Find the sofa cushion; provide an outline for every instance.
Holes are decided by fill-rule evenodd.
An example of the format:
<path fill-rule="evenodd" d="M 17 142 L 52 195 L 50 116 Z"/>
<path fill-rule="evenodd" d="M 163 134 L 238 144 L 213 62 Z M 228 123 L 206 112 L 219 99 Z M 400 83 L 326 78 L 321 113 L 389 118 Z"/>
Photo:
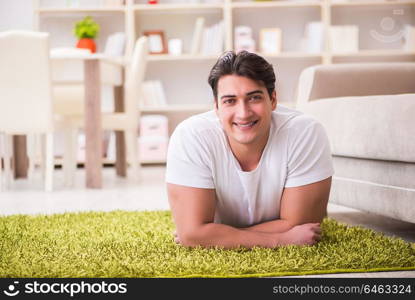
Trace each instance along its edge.
<path fill-rule="evenodd" d="M 330 202 L 357 209 L 389 217 L 408 222 L 415 223 L 415 213 L 414 204 L 415 194 L 414 190 L 402 188 L 393 188 L 386 186 L 381 186 L 374 184 L 346 178 L 340 178 L 334 177 L 330 194 Z"/>
<path fill-rule="evenodd" d="M 403 162 L 378 160 L 355 158 L 351 157 L 333 156 L 333 162 L 335 173 L 335 177 L 347 178 L 362 182 L 372 183 L 376 185 L 380 185 L 387 186 L 391 188 L 398 188 L 411 189 L 415 194 L 415 164 Z M 415 206 L 415 197 L 414 200 L 413 198 Z"/>
<path fill-rule="evenodd" d="M 333 154 L 341 156 L 374 159 L 407 162 L 415 162 L 415 94 L 401 94 L 399 95 L 383 95 L 350 97 L 328 98 L 311 101 L 301 105 L 298 109 L 312 116 L 322 123 L 326 129 L 329 137 Z"/>

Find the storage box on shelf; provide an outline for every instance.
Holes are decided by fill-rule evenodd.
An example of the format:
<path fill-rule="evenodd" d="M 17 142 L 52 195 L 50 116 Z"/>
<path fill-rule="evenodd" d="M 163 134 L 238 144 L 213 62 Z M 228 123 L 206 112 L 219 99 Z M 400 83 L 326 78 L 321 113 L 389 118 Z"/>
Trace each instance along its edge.
<path fill-rule="evenodd" d="M 166 159 L 167 152 L 168 138 L 168 120 L 166 116 L 160 115 L 146 115 L 141 118 L 140 123 L 140 134 L 138 142 L 140 161 L 143 163 L 164 163 Z"/>
<path fill-rule="evenodd" d="M 165 163 L 167 154 L 168 138 L 159 136 L 149 136 L 147 137 L 140 137 L 139 142 L 139 146 L 140 162 L 143 164 L 156 164 Z"/>
<path fill-rule="evenodd" d="M 141 118 L 140 123 L 140 136 L 142 137 L 155 136 L 168 137 L 168 120 L 165 116 L 161 115 L 146 115 Z"/>

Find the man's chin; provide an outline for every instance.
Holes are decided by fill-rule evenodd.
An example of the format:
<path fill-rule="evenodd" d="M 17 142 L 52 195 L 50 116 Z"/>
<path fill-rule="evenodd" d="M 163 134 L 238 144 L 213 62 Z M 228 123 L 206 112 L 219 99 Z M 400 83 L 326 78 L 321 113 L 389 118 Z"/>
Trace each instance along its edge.
<path fill-rule="evenodd" d="M 243 145 L 247 145 L 251 144 L 255 141 L 255 137 L 249 136 L 251 137 L 241 136 L 240 136 L 233 137 L 234 142 Z"/>

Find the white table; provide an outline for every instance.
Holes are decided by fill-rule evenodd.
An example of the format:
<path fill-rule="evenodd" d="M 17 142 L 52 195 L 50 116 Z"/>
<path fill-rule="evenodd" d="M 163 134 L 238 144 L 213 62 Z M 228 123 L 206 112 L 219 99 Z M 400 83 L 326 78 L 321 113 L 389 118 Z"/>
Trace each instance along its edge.
<path fill-rule="evenodd" d="M 121 60 L 108 57 L 102 54 L 98 54 L 80 53 L 80 51 L 70 51 L 66 52 L 60 51 L 51 51 L 51 59 L 55 60 L 76 61 L 83 60 L 84 70 L 85 98 L 85 130 L 86 152 L 85 156 L 86 188 L 102 188 L 102 135 L 101 112 L 101 81 L 100 62 L 105 62 L 118 67 L 122 68 L 124 64 Z"/>

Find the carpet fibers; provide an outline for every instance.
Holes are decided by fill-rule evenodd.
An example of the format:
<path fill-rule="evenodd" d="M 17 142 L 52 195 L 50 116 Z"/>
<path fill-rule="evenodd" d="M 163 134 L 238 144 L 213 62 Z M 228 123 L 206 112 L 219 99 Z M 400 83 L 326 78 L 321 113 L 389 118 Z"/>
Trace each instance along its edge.
<path fill-rule="evenodd" d="M 397 238 L 388 237 L 368 229 L 347 226 L 330 219 L 324 219 L 322 241 L 314 246 L 290 246 L 273 249 L 260 248 L 227 250 L 219 249 L 185 248 L 174 243 L 172 233 L 174 228 L 169 211 L 135 212 L 116 211 L 106 212 L 71 213 L 42 216 L 19 215 L 0 217 L 0 277 L 254 277 L 351 272 L 363 272 L 405 270 L 415 270 L 415 243 L 409 243 Z"/>

